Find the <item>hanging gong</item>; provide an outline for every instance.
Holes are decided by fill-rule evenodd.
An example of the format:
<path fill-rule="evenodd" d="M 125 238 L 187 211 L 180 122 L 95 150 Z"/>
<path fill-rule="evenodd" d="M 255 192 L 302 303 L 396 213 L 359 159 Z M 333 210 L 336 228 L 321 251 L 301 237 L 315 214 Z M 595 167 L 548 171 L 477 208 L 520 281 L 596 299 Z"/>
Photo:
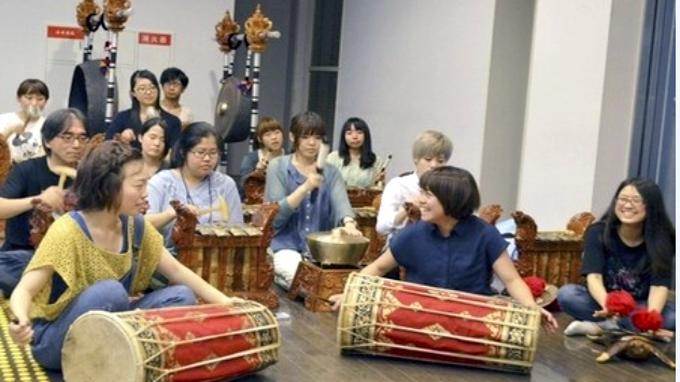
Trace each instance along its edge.
<path fill-rule="evenodd" d="M 240 142 L 249 138 L 250 130 L 251 98 L 243 94 L 239 87 L 240 80 L 233 76 L 224 80 L 220 91 L 215 110 L 215 127 L 218 133 L 225 143 L 230 143 Z"/>
<path fill-rule="evenodd" d="M 90 136 L 107 131 L 105 122 L 107 87 L 106 68 L 102 62 L 104 60 L 90 60 L 76 66 L 73 73 L 68 106 L 78 109 L 87 117 L 88 132 Z M 114 90 L 114 115 L 117 110 L 117 84 Z"/>

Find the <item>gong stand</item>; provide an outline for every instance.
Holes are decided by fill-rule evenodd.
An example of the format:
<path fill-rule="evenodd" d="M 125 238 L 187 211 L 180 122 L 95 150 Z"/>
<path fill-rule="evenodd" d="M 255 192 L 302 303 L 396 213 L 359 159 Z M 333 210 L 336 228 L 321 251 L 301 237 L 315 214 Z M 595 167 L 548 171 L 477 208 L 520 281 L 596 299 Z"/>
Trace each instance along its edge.
<path fill-rule="evenodd" d="M 76 6 L 76 16 L 78 24 L 82 28 L 84 35 L 83 58 L 83 62 L 90 61 L 93 48 L 93 44 L 94 34 L 102 24 L 101 22 L 102 18 L 101 8 L 92 0 L 84 0 Z"/>
<path fill-rule="evenodd" d="M 117 45 L 118 33 L 124 30 L 128 18 L 131 13 L 131 5 L 130 0 L 106 0 L 104 4 L 104 17 L 105 27 L 108 31 L 107 52 L 108 50 L 107 91 L 105 121 L 105 125 L 108 127 L 112 121 L 115 110 L 116 65 L 117 61 Z"/>
<path fill-rule="evenodd" d="M 220 50 L 223 54 L 223 74 L 221 82 L 223 87 L 233 77 L 233 69 L 234 53 L 241 45 L 244 39 L 244 33 L 239 33 L 240 27 L 232 18 L 229 11 L 226 11 L 224 17 L 215 26 L 215 37 Z M 218 101 L 216 114 L 221 114 L 226 112 L 229 105 L 225 102 Z M 224 139 L 223 146 L 223 161 L 222 165 L 226 167 L 227 162 L 228 142 Z"/>
<path fill-rule="evenodd" d="M 252 52 L 252 97 L 250 127 L 250 151 L 257 149 L 256 129 L 259 119 L 259 98 L 261 54 L 266 50 L 268 38 L 280 38 L 280 32 L 276 31 L 271 31 L 273 24 L 269 18 L 265 17 L 261 10 L 261 6 L 258 4 L 254 13 L 249 17 L 245 23 L 246 38 L 249 52 Z"/>

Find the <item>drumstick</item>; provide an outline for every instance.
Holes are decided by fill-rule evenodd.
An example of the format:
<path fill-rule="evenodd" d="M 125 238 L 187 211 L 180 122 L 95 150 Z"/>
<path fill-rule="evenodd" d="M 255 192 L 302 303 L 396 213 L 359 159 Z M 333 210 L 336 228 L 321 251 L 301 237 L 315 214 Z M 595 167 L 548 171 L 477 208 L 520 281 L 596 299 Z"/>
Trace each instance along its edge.
<path fill-rule="evenodd" d="M 218 206 L 219 210 L 222 215 L 224 221 L 228 221 L 229 220 L 230 210 L 229 212 L 229 207 L 224 198 L 222 195 L 218 195 L 218 200 L 219 204 Z"/>
<path fill-rule="evenodd" d="M 200 215 L 203 215 L 211 212 L 215 212 L 220 211 L 220 207 L 218 206 L 215 207 L 199 208 L 197 212 L 199 216 Z"/>
<path fill-rule="evenodd" d="M 58 186 L 60 189 L 64 189 L 65 182 L 67 177 L 75 179 L 77 173 L 75 168 L 64 166 L 54 166 L 50 168 L 52 172 L 60 176 Z"/>

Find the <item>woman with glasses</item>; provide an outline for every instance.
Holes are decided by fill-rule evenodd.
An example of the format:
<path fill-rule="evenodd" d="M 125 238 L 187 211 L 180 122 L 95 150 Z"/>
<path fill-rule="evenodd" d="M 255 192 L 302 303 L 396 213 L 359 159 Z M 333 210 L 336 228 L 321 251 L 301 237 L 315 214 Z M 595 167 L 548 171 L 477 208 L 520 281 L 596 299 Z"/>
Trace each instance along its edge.
<path fill-rule="evenodd" d="M 150 177 L 160 171 L 169 167 L 169 163 L 164 159 L 169 151 L 169 146 L 167 143 L 167 136 L 165 132 L 167 131 L 167 124 L 163 119 L 156 117 L 148 120 L 144 122 L 138 139 L 140 144 L 144 161 L 145 173 Z"/>
<path fill-rule="evenodd" d="M 623 290 L 631 294 L 639 307 L 659 313 L 663 316 L 663 328 L 675 330 L 675 304 L 668 299 L 671 285 L 673 261 L 675 253 L 675 230 L 666 212 L 660 188 L 651 180 L 632 178 L 621 182 L 606 213 L 598 222 L 589 227 L 585 235 L 584 254 L 581 272 L 586 278 L 588 287 L 574 284 L 562 286 L 558 295 L 559 304 L 564 311 L 576 319 L 565 330 L 565 335 L 596 335 L 605 330 L 623 328 L 633 330 L 630 319 L 615 320 L 605 307 L 608 292 Z"/>
<path fill-rule="evenodd" d="M 130 143 L 135 147 L 140 148 L 138 137 L 141 132 L 143 123 L 149 119 L 158 117 L 165 121 L 167 125 L 166 134 L 168 137 L 168 143 L 171 148 L 179 136 L 181 129 L 181 122 L 177 117 L 167 112 L 160 107 L 159 98 L 159 84 L 155 75 L 151 72 L 147 70 L 137 70 L 131 75 L 130 82 L 130 94 L 132 102 L 132 108 L 119 112 L 114 118 L 111 124 L 106 131 L 106 139 L 112 139 L 118 134 L 120 140 L 126 143 Z"/>
<path fill-rule="evenodd" d="M 171 165 L 171 169 L 160 171 L 149 180 L 149 208 L 146 218 L 164 234 L 167 248 L 172 248 L 171 229 L 176 216 L 174 210 L 170 205 L 170 200 L 179 200 L 197 215 L 199 224 L 219 223 L 226 222 L 233 224 L 243 223 L 241 201 L 235 181 L 228 176 L 215 170 L 219 161 L 218 138 L 213 126 L 205 122 L 194 122 L 183 130 L 173 149 Z M 229 216 L 223 216 L 218 208 L 222 198 L 227 203 Z M 209 211 L 205 213 L 199 213 L 199 210 Z"/>

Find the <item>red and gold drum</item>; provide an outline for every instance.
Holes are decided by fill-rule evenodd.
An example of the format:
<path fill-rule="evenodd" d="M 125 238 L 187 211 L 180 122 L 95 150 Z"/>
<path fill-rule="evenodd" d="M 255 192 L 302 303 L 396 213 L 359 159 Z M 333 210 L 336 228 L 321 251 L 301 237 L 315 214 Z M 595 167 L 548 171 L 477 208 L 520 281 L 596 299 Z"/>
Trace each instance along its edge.
<path fill-rule="evenodd" d="M 63 378 L 69 382 L 116 381 L 219 381 L 238 377 L 255 372 L 277 362 L 280 337 L 278 324 L 271 311 L 259 303 L 245 301 L 227 305 L 203 305 L 114 313 L 94 311 L 85 314 L 76 320 L 67 333 L 62 353 Z"/>
<path fill-rule="evenodd" d="M 338 323 L 338 340 L 343 353 L 361 353 L 501 370 L 515 372 L 528 373 L 531 369 L 536 349 L 541 316 L 538 308 L 528 308 L 502 298 L 479 295 L 397 281 L 354 273 L 347 280 Z"/>

